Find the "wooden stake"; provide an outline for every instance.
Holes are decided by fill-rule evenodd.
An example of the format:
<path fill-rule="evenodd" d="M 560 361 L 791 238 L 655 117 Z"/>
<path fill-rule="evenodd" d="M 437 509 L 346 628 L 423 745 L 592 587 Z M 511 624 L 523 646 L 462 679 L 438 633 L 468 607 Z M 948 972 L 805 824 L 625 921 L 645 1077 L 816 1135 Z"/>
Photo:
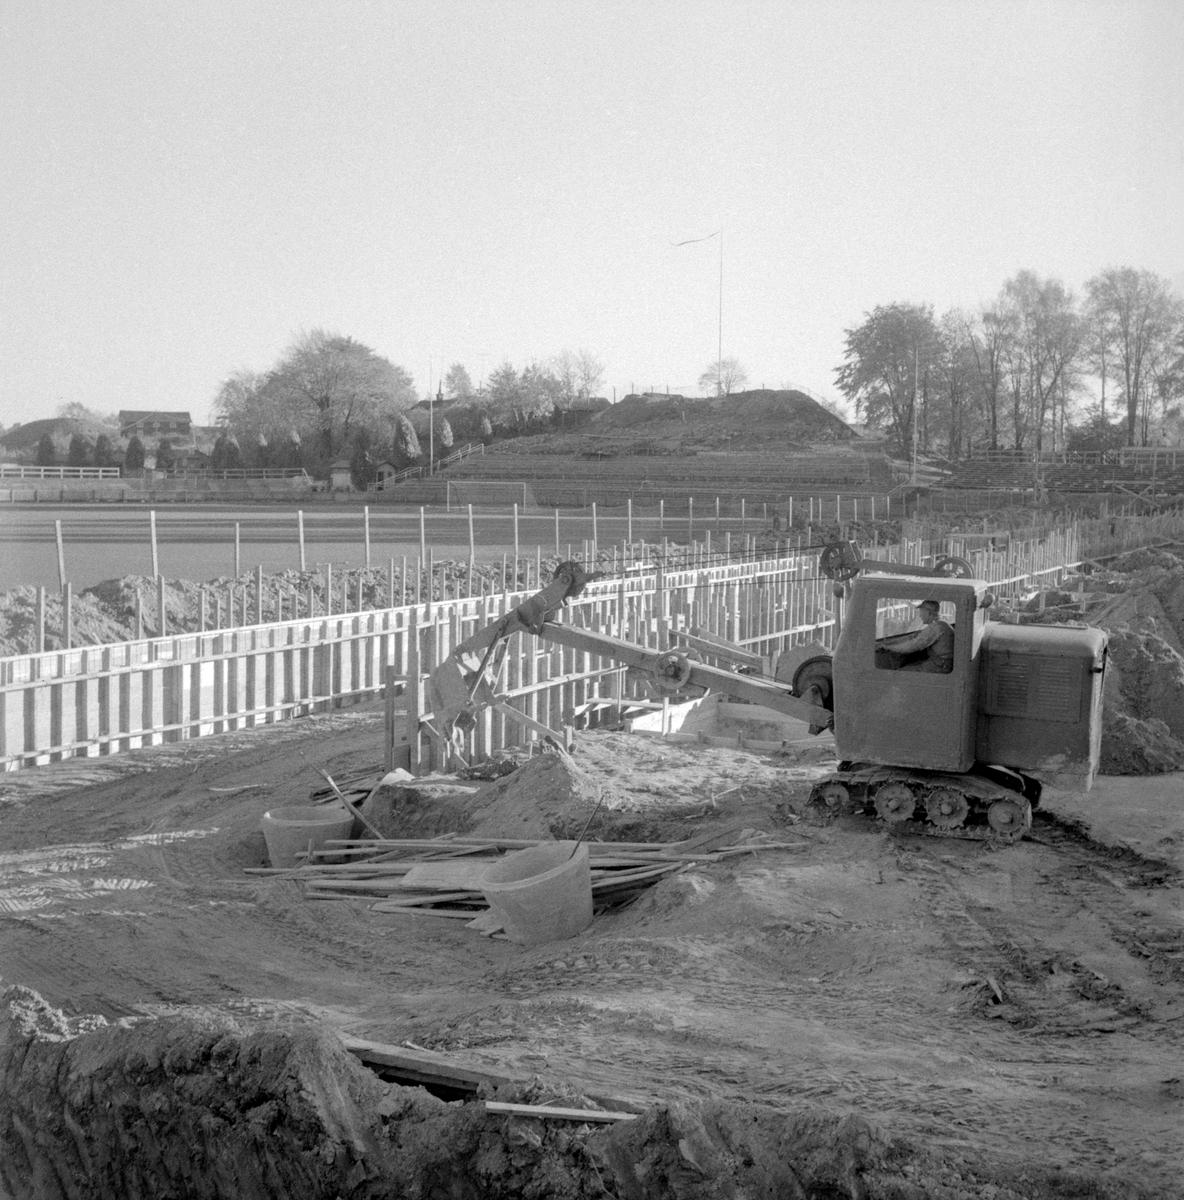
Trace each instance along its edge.
<path fill-rule="evenodd" d="M 260 624 L 264 623 L 264 597 L 263 568 L 261 564 L 257 564 L 255 571 L 256 618 L 256 624 Z"/>
<path fill-rule="evenodd" d="M 304 514 L 302 510 L 298 510 L 298 529 L 299 551 L 299 560 L 300 570 L 302 574 L 306 572 L 306 551 L 304 521 Z"/>
<path fill-rule="evenodd" d="M 157 574 L 156 579 L 157 619 L 157 637 L 167 637 L 167 613 L 165 601 L 165 587 L 163 576 Z"/>
<path fill-rule="evenodd" d="M 156 514 L 155 510 L 151 510 L 149 514 L 150 518 L 150 529 L 152 572 L 154 578 L 160 575 L 158 551 L 158 545 L 156 519 Z"/>
<path fill-rule="evenodd" d="M 236 580 L 241 573 L 241 548 L 240 523 L 236 521 L 235 526 L 234 553 L 234 576 Z"/>
<path fill-rule="evenodd" d="M 45 639 L 46 595 L 44 586 L 39 586 L 37 591 L 36 608 L 36 650 L 38 654 L 45 653 Z"/>
<path fill-rule="evenodd" d="M 368 505 L 363 509 L 364 518 L 365 565 L 368 570 L 371 566 L 370 515 L 370 510 Z"/>
<path fill-rule="evenodd" d="M 67 581 L 64 585 L 62 598 L 63 620 L 63 648 L 69 650 L 72 646 L 72 585 Z"/>

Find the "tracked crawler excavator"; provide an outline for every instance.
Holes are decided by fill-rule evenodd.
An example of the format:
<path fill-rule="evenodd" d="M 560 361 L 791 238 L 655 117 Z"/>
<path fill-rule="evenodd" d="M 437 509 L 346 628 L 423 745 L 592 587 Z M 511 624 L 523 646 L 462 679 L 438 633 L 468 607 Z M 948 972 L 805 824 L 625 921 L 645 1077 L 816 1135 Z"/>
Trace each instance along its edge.
<path fill-rule="evenodd" d="M 509 636 L 520 632 L 611 659 L 644 674 L 658 694 L 673 695 L 695 688 L 712 690 L 804 720 L 814 734 L 832 728 L 839 760 L 837 771 L 815 784 L 808 804 L 822 818 L 858 812 L 937 836 L 1015 842 L 1027 831 L 1044 782 L 1088 790 L 1098 764 L 1107 635 L 1096 629 L 1005 624 L 989 619 L 994 598 L 984 581 L 934 571 L 901 575 L 898 564 L 882 574 L 873 560 L 865 560 L 835 587 L 845 600 L 841 632 L 833 656 L 801 648 L 781 654 L 772 677 L 752 675 L 698 661 L 687 648 L 659 652 L 562 622 L 563 607 L 582 592 L 590 577 L 578 562 L 561 563 L 548 586 L 456 647 L 430 678 L 429 697 L 437 733 L 457 747 L 480 709 L 491 706 L 523 721 L 492 689 Z M 948 633 L 937 667 L 916 646 L 917 606 L 927 603 Z"/>

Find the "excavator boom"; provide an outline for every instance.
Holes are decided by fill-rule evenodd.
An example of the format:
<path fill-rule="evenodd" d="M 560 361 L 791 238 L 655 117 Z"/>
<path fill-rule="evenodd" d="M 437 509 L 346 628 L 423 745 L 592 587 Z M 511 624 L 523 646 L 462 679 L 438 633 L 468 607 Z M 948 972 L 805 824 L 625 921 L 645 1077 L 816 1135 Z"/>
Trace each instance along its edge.
<path fill-rule="evenodd" d="M 471 728 L 478 712 L 491 707 L 542 732 L 552 732 L 516 711 L 493 690 L 506 640 L 516 632 L 529 632 L 542 640 L 606 658 L 648 675 L 653 686 L 661 693 L 672 694 L 690 686 L 721 692 L 731 697 L 763 706 L 806 722 L 815 733 L 832 726 L 833 712 L 811 700 L 822 698 L 815 693 L 798 698 L 788 686 L 771 680 L 742 675 L 700 662 L 682 650 L 658 651 L 555 620 L 566 603 L 580 594 L 591 577 L 577 562 L 560 563 L 550 584 L 513 610 L 483 628 L 456 647 L 429 679 L 429 699 L 439 735 L 454 744 L 456 733 Z"/>

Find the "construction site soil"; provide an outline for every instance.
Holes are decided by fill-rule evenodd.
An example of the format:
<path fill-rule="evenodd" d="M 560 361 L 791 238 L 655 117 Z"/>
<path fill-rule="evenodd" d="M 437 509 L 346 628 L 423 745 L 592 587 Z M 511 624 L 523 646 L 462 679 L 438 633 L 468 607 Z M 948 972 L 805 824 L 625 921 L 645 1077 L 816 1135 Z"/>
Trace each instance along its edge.
<path fill-rule="evenodd" d="M 1009 847 L 896 833 L 862 817 L 812 825 L 804 801 L 834 749 L 826 736 L 774 757 L 603 730 L 578 734 L 573 756 L 542 755 L 435 812 L 409 806 L 391 832 L 468 831 L 514 837 L 571 835 L 604 799 L 590 834 L 604 840 L 680 840 L 711 830 L 762 830 L 796 846 L 693 865 L 570 940 L 525 950 L 450 921 L 372 910 L 367 901 L 310 901 L 294 880 L 242 873 L 267 861 L 259 817 L 270 807 L 307 801 L 319 766 L 342 778 L 380 759 L 381 712 L 363 709 L 96 760 L 77 759 L 7 776 L 0 785 L 0 962 L 0 1194 L 16 1197 L 772 1197 L 851 1198 L 1180 1197 L 1184 1166 L 1184 777 L 1101 779 L 1090 794 L 1048 793 L 1029 838 Z M 338 1034 L 445 1052 L 514 1080 L 463 1101 L 384 1081 L 344 1050 Z M 608 1126 L 489 1113 L 485 1098 L 635 1112 L 637 1119 Z"/>

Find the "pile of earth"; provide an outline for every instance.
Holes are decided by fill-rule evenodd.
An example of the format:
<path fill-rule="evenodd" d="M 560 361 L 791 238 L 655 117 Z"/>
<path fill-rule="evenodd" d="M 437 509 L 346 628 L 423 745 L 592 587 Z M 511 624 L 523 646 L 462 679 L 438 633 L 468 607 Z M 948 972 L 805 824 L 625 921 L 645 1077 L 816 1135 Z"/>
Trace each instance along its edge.
<path fill-rule="evenodd" d="M 136 610 L 139 602 L 145 637 L 157 636 L 157 582 L 150 576 L 131 575 L 104 581 L 73 595 L 71 606 L 71 645 L 97 645 L 130 640 L 136 636 Z M 235 578 L 221 577 L 204 582 L 165 580 L 166 631 L 170 635 L 200 631 L 202 600 L 205 595 L 207 628 L 256 623 L 255 575 L 249 574 Z M 389 567 L 337 569 L 332 574 L 333 612 L 357 611 L 359 585 L 363 610 L 411 604 L 427 594 L 426 573 L 422 573 L 418 594 L 413 569 L 404 580 L 400 560 L 395 569 L 393 603 Z M 327 578 L 324 573 L 287 570 L 263 575 L 262 620 L 269 622 L 324 614 Z M 36 652 L 38 588 L 25 585 L 0 594 L 0 657 Z M 535 564 L 524 559 L 517 580 L 503 576 L 502 563 L 476 564 L 475 578 L 482 593 L 536 586 Z M 431 589 L 435 600 L 469 587 L 468 560 L 448 560 L 435 562 Z M 47 593 L 45 597 L 45 649 L 53 651 L 63 648 L 63 605 L 60 593 Z M 543 559 L 544 577 L 548 579 L 559 559 L 554 554 Z M 602 550 L 600 566 L 607 566 L 612 559 Z"/>
<path fill-rule="evenodd" d="M 1063 590 L 1047 591 L 1031 599 L 1023 619 L 1034 623 L 1083 622 L 1109 632 L 1109 665 L 1105 687 L 1101 773 L 1114 775 L 1151 774 L 1184 769 L 1184 559 L 1162 549 L 1137 549 L 1114 559 L 1105 570 L 1067 580 Z"/>
<path fill-rule="evenodd" d="M 855 431 L 840 418 L 802 391 L 760 389 L 704 398 L 663 394 L 631 394 L 594 416 L 584 432 L 551 434 L 519 439 L 498 447 L 499 453 L 676 455 L 715 451 L 785 451 L 809 454 L 811 445 L 822 444 L 832 453 L 835 447 L 860 440 Z"/>
<path fill-rule="evenodd" d="M 387 838 L 433 837 L 446 833 L 503 838 L 575 839 L 599 807 L 596 837 L 623 841 L 636 831 L 639 819 L 627 811 L 634 807 L 625 792 L 614 787 L 572 755 L 560 750 L 552 750 L 530 757 L 512 773 L 483 787 L 447 779 L 388 784 L 378 789 L 362 806 L 365 814 Z"/>
<path fill-rule="evenodd" d="M 687 1101 L 655 1106 L 623 1121 L 603 1125 L 488 1113 L 484 1100 L 593 1109 L 604 1107 L 570 1089 L 540 1082 L 484 1088 L 469 1102 L 445 1102 L 425 1090 L 385 1083 L 358 1062 L 326 1026 L 311 1022 L 278 1027 L 227 1016 L 178 1017 L 108 1024 L 101 1018 L 67 1018 L 31 990 L 13 986 L 0 997 L 0 1191 L 14 1200 L 40 1200 L 99 1195 L 149 1200 L 162 1196 L 360 1200 L 392 1195 L 485 1198 L 621 1196 L 634 1200 L 700 1200 L 724 1196 L 773 1196 L 873 1200 L 972 1200 L 1119 1195 L 1112 1187 L 1037 1167 L 988 1163 L 943 1147 L 919 1148 L 890 1137 L 861 1118 L 803 1106 L 787 1109 L 730 1101 Z"/>

